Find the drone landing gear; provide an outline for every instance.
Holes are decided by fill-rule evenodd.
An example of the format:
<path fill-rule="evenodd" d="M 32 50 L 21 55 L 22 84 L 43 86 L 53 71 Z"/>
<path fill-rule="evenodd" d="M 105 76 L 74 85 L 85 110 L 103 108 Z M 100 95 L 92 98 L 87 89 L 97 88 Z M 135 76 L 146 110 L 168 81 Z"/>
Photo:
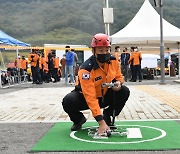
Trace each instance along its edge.
<path fill-rule="evenodd" d="M 97 132 L 97 128 L 92 128 L 88 129 L 88 136 L 92 137 L 94 139 L 107 139 L 112 136 L 118 136 L 116 135 L 123 137 L 121 136 L 126 136 L 128 135 L 128 131 L 127 130 L 122 128 L 118 128 L 114 129 L 115 127 L 116 126 L 112 126 L 113 128 L 110 127 L 111 130 L 107 131 L 102 134 L 98 134 Z"/>

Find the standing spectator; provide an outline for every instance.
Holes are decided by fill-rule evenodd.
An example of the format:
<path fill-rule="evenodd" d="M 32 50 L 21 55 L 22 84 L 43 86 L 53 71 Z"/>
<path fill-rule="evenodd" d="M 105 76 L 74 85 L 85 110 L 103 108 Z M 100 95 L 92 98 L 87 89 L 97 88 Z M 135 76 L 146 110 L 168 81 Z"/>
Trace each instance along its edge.
<path fill-rule="evenodd" d="M 20 70 L 22 68 L 21 63 L 22 65 L 22 60 L 20 55 L 18 53 L 18 57 L 15 59 L 14 64 L 17 70 L 19 69 Z"/>
<path fill-rule="evenodd" d="M 25 56 L 22 56 L 21 66 L 22 68 L 22 75 L 21 79 L 23 82 L 24 78 L 25 72 L 27 72 L 27 65 L 28 63 L 26 59 L 25 60 Z"/>
<path fill-rule="evenodd" d="M 56 57 L 55 52 L 53 55 L 53 66 L 54 64 L 53 75 L 54 79 L 53 83 L 60 81 L 60 79 L 58 75 L 59 61 L 59 57 Z"/>
<path fill-rule="evenodd" d="M 25 71 L 27 71 L 27 68 L 28 62 L 25 57 L 26 56 L 22 56 L 22 62 L 21 60 L 22 69 Z"/>
<path fill-rule="evenodd" d="M 28 58 L 31 64 L 31 69 L 32 73 L 33 83 L 31 84 L 42 84 L 42 81 L 40 73 L 39 62 L 39 56 L 34 48 L 33 50 L 32 48 L 32 52 L 29 54 Z"/>
<path fill-rule="evenodd" d="M 71 50 L 74 54 L 74 66 L 78 65 L 77 64 L 78 59 L 77 52 L 76 54 L 74 49 L 71 49 Z"/>
<path fill-rule="evenodd" d="M 48 63 L 47 61 L 48 65 L 48 71 L 49 77 L 49 81 L 53 81 L 52 80 L 53 77 L 55 79 L 53 74 L 54 64 L 52 56 L 52 55 L 51 51 L 49 54 L 48 52 Z"/>
<path fill-rule="evenodd" d="M 44 81 L 45 83 L 49 83 L 50 79 L 50 76 L 48 66 L 48 58 L 46 59 L 45 60 L 43 67 L 44 68 L 43 71 L 44 77 Z"/>
<path fill-rule="evenodd" d="M 134 69 L 134 78 L 132 82 L 136 82 L 137 76 L 138 74 L 139 82 L 142 82 L 141 67 L 141 63 L 142 57 L 141 52 L 139 52 L 137 47 L 135 47 L 134 52 L 134 59 L 133 63 Z"/>
<path fill-rule="evenodd" d="M 71 50 L 74 54 L 74 66 L 73 67 L 74 79 L 76 79 L 77 74 L 78 70 L 77 72 L 78 68 L 78 64 L 77 66 L 78 59 L 77 52 L 76 54 L 74 49 L 71 49 Z"/>
<path fill-rule="evenodd" d="M 127 48 L 124 48 L 123 53 L 121 55 L 121 70 L 125 79 L 126 83 L 127 82 L 128 72 L 129 66 L 129 62 L 128 62 L 130 58 L 130 54 L 127 52 Z"/>
<path fill-rule="evenodd" d="M 66 55 L 66 59 L 65 72 L 65 84 L 69 83 L 68 82 L 68 75 L 70 75 L 70 79 L 72 84 L 75 83 L 74 78 L 73 68 L 74 64 L 74 54 L 72 51 L 71 53 L 70 46 L 66 46 L 66 53 L 67 51 Z"/>
<path fill-rule="evenodd" d="M 15 80 L 17 81 L 15 82 L 20 82 L 22 80 L 21 76 L 23 75 L 22 64 L 22 60 L 20 54 L 17 55 L 19 56 L 15 59 L 14 63 L 16 70 L 15 70 L 17 77 Z"/>
<path fill-rule="evenodd" d="M 136 47 L 131 47 L 130 52 L 131 50 L 131 53 L 129 61 L 131 73 L 131 77 L 130 81 L 133 81 L 134 79 L 134 64 L 133 66 L 134 60 L 134 55 L 133 57 L 134 53 L 134 48 Z"/>
<path fill-rule="evenodd" d="M 40 75 L 41 74 L 42 81 L 45 81 L 44 76 L 44 67 L 45 63 L 44 65 L 45 61 L 44 53 L 41 53 L 41 55 L 39 59 Z"/>
<path fill-rule="evenodd" d="M 120 55 L 119 57 L 120 48 L 121 47 L 117 46 L 116 45 L 114 55 L 117 61 L 118 60 L 120 63 Z"/>
<path fill-rule="evenodd" d="M 65 78 L 65 69 L 66 59 L 66 55 L 64 53 L 63 56 L 61 60 L 60 61 L 62 73 L 62 78 Z"/>

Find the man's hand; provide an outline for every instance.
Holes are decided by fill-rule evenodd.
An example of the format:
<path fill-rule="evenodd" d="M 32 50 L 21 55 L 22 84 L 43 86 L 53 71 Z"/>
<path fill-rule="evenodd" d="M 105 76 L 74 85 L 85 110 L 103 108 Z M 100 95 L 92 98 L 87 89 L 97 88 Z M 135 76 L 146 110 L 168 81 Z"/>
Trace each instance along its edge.
<path fill-rule="evenodd" d="M 99 124 L 98 132 L 96 132 L 100 135 L 105 134 L 103 133 L 107 131 L 111 129 L 109 127 L 104 120 L 102 120 L 98 122 Z"/>
<path fill-rule="evenodd" d="M 115 91 L 119 91 L 121 88 L 121 82 L 120 81 L 116 81 L 115 84 L 116 86 L 111 88 L 114 90 Z"/>

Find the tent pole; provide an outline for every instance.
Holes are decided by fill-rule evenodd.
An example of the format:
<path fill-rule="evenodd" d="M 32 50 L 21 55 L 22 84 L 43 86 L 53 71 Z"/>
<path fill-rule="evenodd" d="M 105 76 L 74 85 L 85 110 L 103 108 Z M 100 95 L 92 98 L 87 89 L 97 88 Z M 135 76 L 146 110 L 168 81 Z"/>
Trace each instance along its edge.
<path fill-rule="evenodd" d="M 1 62 L 0 65 L 0 88 L 2 88 L 1 75 Z M 1 50 L 0 48 L 0 52 L 1 54 Z"/>
<path fill-rule="evenodd" d="M 178 73 L 179 71 L 178 75 L 178 79 L 180 79 L 180 49 L 179 51 L 180 47 L 180 42 L 178 42 L 178 67 L 179 65 Z"/>
<path fill-rule="evenodd" d="M 3 57 L 2 52 L 0 51 L 2 62 L 3 68 L 6 68 L 5 65 Z"/>
<path fill-rule="evenodd" d="M 1 66 L 0 69 L 0 90 L 2 88 L 1 77 Z"/>
<path fill-rule="evenodd" d="M 18 60 L 18 58 L 19 52 L 17 48 L 16 50 L 16 56 Z"/>
<path fill-rule="evenodd" d="M 18 68 L 20 66 L 19 62 L 20 63 L 18 56 L 19 56 L 19 49 L 17 47 L 16 51 L 17 57 L 17 65 L 18 67 L 17 66 L 18 75 L 18 84 L 19 84 L 21 80 L 20 79 L 20 68 Z"/>
<path fill-rule="evenodd" d="M 168 52 L 168 67 L 169 73 L 169 77 L 171 77 L 170 72 L 171 67 L 170 69 L 171 57 L 170 52 Z"/>
<path fill-rule="evenodd" d="M 164 72 L 165 66 L 164 51 L 164 47 L 163 34 L 163 19 L 162 21 L 163 17 L 163 5 L 161 0 L 160 13 L 160 52 L 161 66 L 161 79 L 160 84 L 165 84 L 165 70 Z"/>
<path fill-rule="evenodd" d="M 109 23 L 105 23 L 105 32 L 109 37 L 110 35 L 110 24 Z M 108 8 L 109 8 L 109 0 L 105 0 L 105 7 Z"/>

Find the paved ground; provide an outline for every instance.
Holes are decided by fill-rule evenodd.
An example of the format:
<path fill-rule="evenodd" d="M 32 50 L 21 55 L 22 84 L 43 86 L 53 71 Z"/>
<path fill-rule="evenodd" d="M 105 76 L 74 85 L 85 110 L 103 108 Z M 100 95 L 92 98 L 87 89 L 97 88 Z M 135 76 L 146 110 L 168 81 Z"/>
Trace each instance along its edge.
<path fill-rule="evenodd" d="M 74 88 L 71 86 L 66 86 L 62 81 L 58 83 L 52 83 L 40 85 L 32 85 L 31 83 L 27 83 L 7 88 L 0 89 L 0 153 L 4 154 L 7 153 L 28 153 L 31 149 L 34 144 L 53 126 L 55 122 L 62 121 L 69 121 L 67 114 L 63 110 L 61 105 L 61 101 L 64 96 Z M 180 82 L 175 78 L 166 78 L 166 85 L 160 85 L 160 80 L 158 79 L 134 83 L 124 83 L 130 88 L 131 94 L 129 99 L 120 115 L 116 119 L 117 121 L 126 120 L 137 120 L 176 119 L 176 120 L 180 119 Z M 159 151 L 153 152 L 147 151 L 139 152 L 134 151 L 133 153 L 165 153 L 180 153 L 179 149 L 174 151 Z M 89 109 L 83 112 L 88 119 L 89 120 L 94 120 Z M 131 153 L 132 151 L 128 152 L 120 152 L 123 153 Z M 98 153 L 107 153 L 105 152 L 95 152 Z M 93 152 L 84 152 L 87 154 Z M 178 82 L 174 82 L 175 79 Z"/>

